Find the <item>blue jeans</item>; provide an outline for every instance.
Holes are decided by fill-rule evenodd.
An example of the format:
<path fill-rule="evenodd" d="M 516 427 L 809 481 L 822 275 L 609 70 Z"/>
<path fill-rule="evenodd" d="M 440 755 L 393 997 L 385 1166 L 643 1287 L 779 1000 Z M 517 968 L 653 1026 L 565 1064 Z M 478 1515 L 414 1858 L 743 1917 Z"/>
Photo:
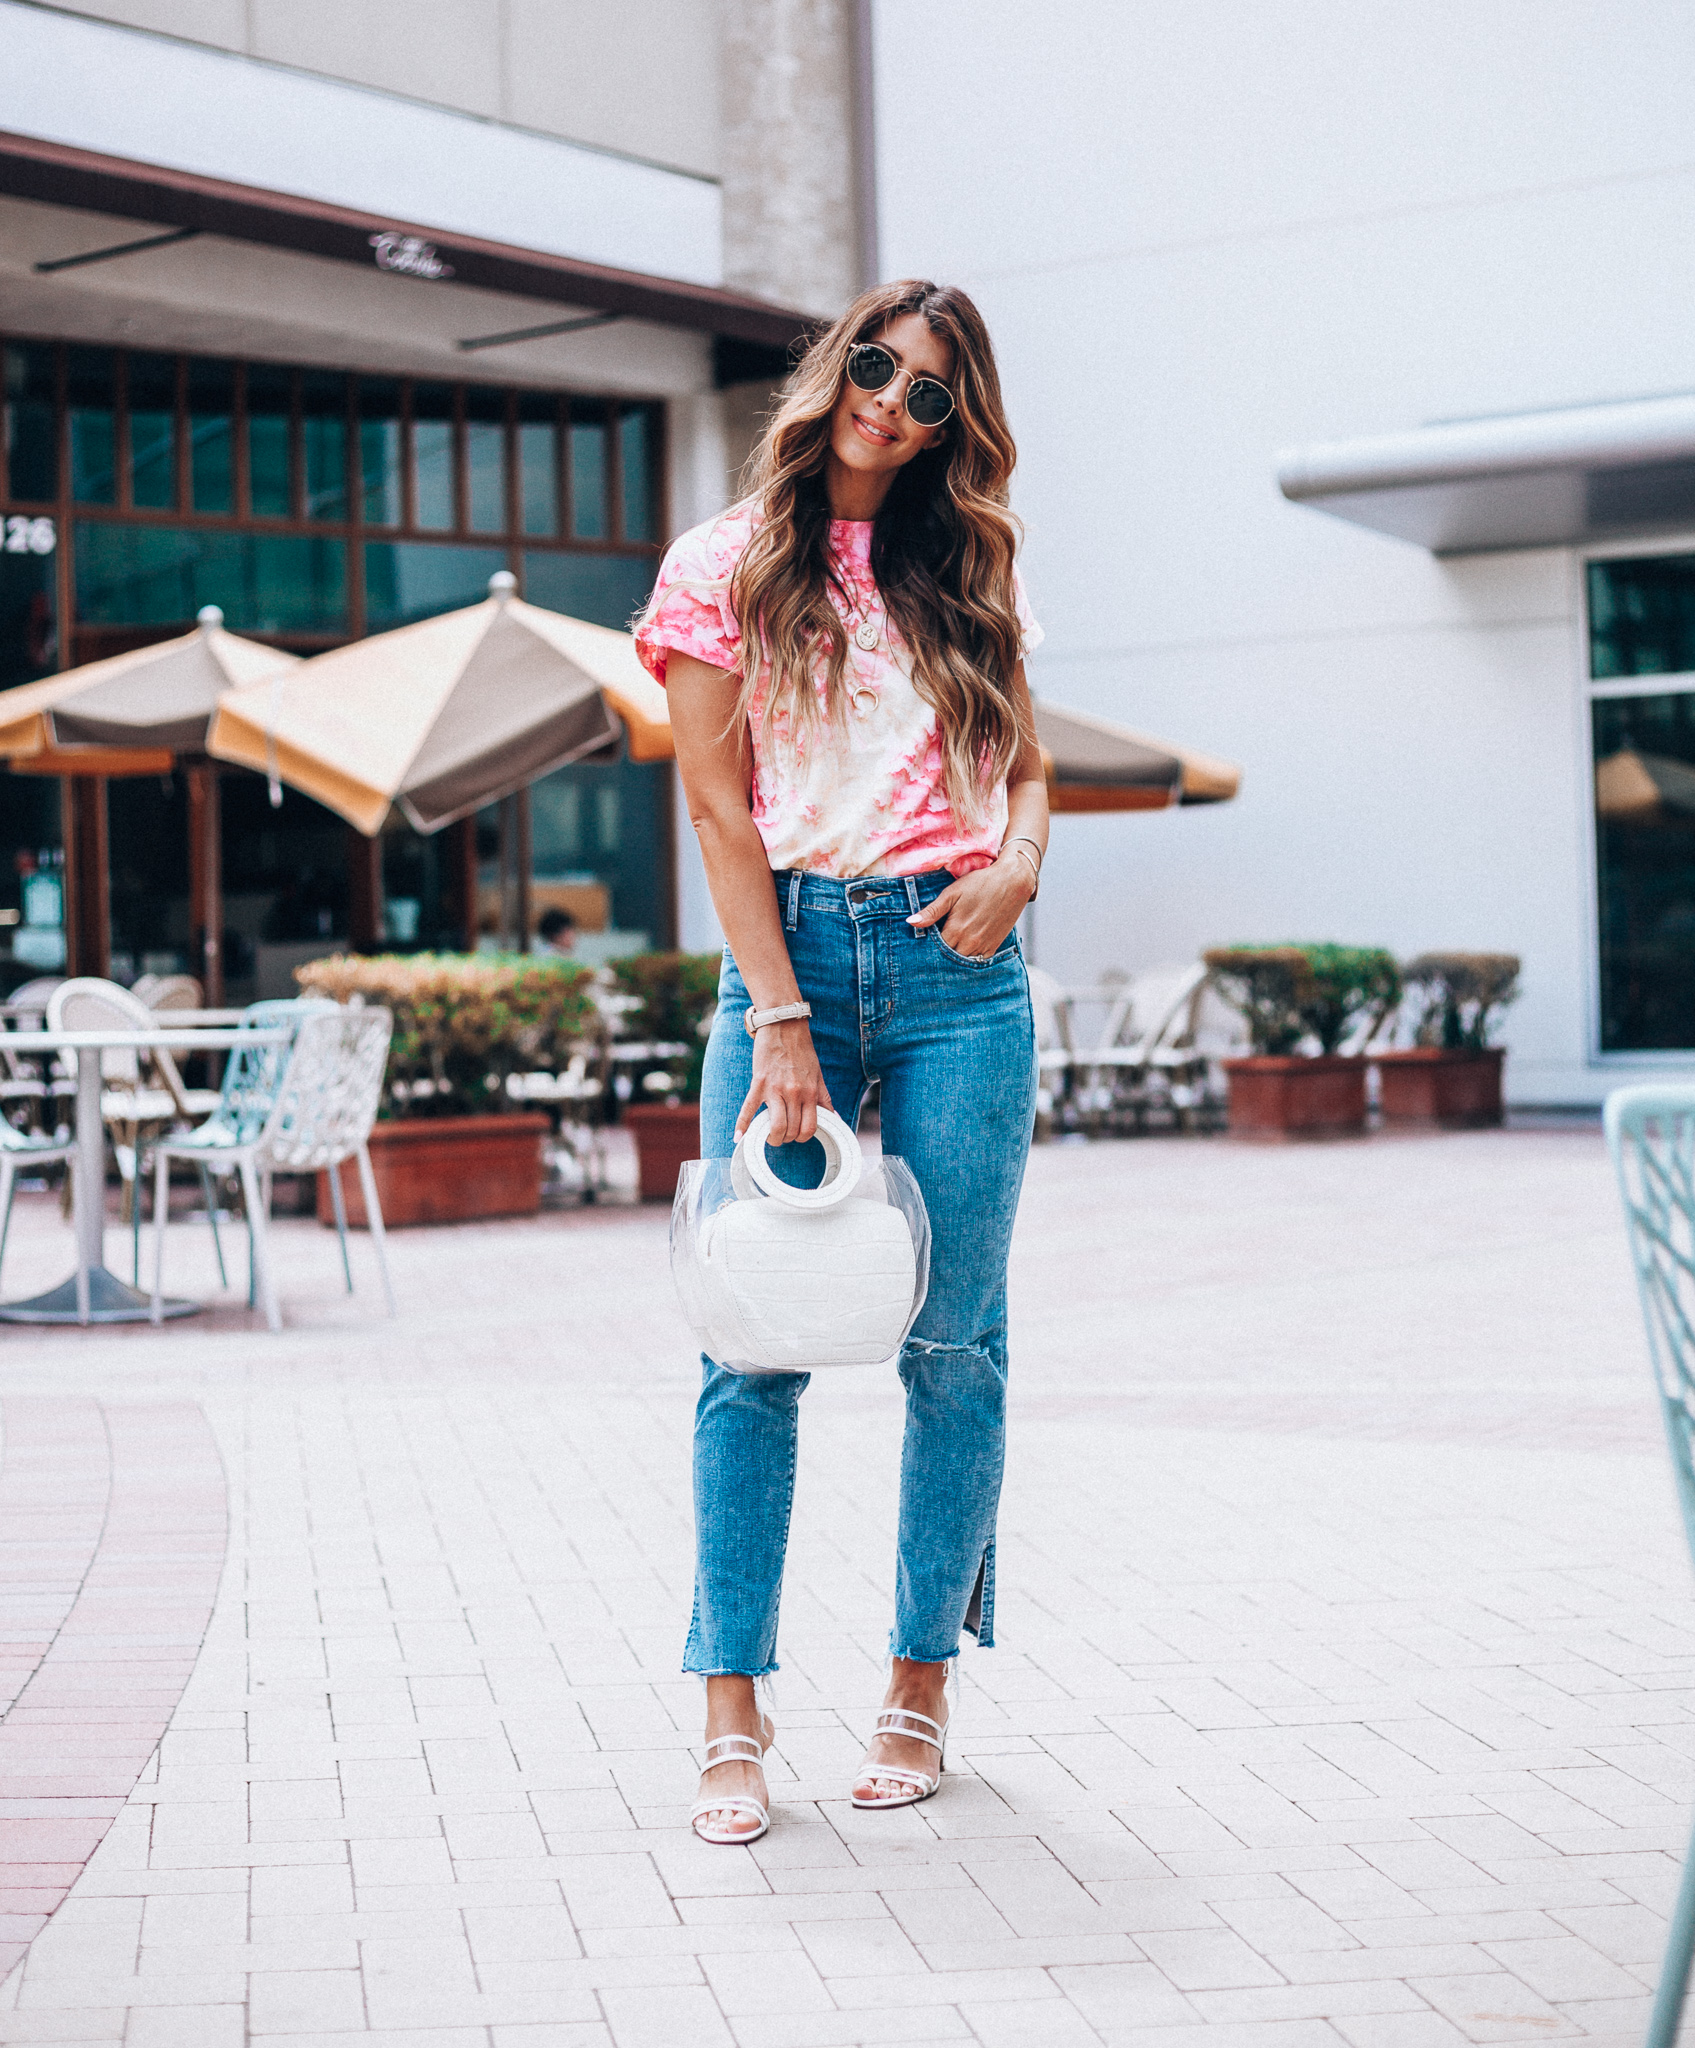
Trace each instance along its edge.
<path fill-rule="evenodd" d="M 1015 934 L 983 965 L 950 950 L 934 926 L 917 932 L 904 921 L 953 879 L 937 872 L 909 878 L 867 878 L 849 883 L 794 872 L 774 875 L 787 943 L 831 1102 L 854 1125 L 871 1081 L 879 1082 L 882 1147 L 907 1162 L 923 1192 L 933 1232 L 928 1296 L 897 1365 L 906 1393 L 892 1654 L 930 1663 L 957 1655 L 962 1627 L 993 1644 L 994 1528 L 1003 1467 L 1007 1360 L 1005 1279 L 1009 1242 L 1033 1125 L 1036 1073 L 1033 1023 L 1022 952 Z M 800 1399 L 809 1374 L 735 1374 L 706 1357 L 693 1446 L 698 1574 L 684 1670 L 707 1674 L 762 1674 L 775 1670 L 779 1599 L 793 1494 Z M 726 950 L 716 1018 L 706 1055 L 701 1110 L 703 1156 L 727 1159 L 753 1073 L 746 985 Z M 823 1149 L 813 1142 L 771 1149 L 776 1171 L 796 1185 L 817 1184 Z"/>

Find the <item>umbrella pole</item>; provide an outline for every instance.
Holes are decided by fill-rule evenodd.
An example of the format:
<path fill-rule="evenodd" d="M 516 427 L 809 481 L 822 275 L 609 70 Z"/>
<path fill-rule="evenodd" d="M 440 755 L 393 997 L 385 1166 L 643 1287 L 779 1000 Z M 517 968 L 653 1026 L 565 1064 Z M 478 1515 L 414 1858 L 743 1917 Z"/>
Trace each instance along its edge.
<path fill-rule="evenodd" d="M 517 870 L 515 896 L 517 929 L 516 952 L 528 953 L 532 918 L 532 814 L 530 789 L 526 785 L 515 796 Z"/>
<path fill-rule="evenodd" d="M 221 941 L 224 921 L 221 874 L 221 820 L 218 769 L 206 761 L 188 767 L 191 917 L 198 971 L 207 1007 L 221 1007 L 224 999 L 224 976 Z"/>
<path fill-rule="evenodd" d="M 454 920 L 460 932 L 460 944 L 466 953 L 477 951 L 479 906 L 476 837 L 476 818 L 473 813 L 450 826 L 445 834 L 450 894 L 449 901 L 454 907 Z"/>
<path fill-rule="evenodd" d="M 70 975 L 104 977 L 110 974 L 110 909 L 108 861 L 107 786 L 105 777 L 76 775 L 61 779 L 62 841 L 66 858 L 65 925 L 68 943 L 67 971 Z"/>
<path fill-rule="evenodd" d="M 380 941 L 382 925 L 382 850 L 380 837 L 368 837 L 350 824 L 346 829 L 346 840 L 349 888 L 349 941 L 353 951 L 369 953 L 376 951 Z"/>

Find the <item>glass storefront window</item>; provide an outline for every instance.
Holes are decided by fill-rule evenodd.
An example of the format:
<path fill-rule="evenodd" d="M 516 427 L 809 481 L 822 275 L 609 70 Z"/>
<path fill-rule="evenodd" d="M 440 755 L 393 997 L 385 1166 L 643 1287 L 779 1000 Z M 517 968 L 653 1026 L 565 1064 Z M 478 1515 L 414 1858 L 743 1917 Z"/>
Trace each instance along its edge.
<path fill-rule="evenodd" d="M 359 383 L 359 443 L 364 522 L 371 526 L 397 526 L 402 523 L 401 456 L 402 437 L 400 386 L 395 380 L 366 378 Z"/>
<path fill-rule="evenodd" d="M 1591 672 L 1596 679 L 1695 672 L 1695 554 L 1591 562 L 1587 568 Z"/>
<path fill-rule="evenodd" d="M 107 349 L 73 347 L 67 351 L 67 400 L 72 496 L 78 503 L 108 505 L 116 503 L 116 455 L 113 352 Z"/>
<path fill-rule="evenodd" d="M 592 401 L 572 401 L 569 411 L 569 441 L 571 529 L 575 538 L 603 540 L 609 536 L 607 430 L 604 406 Z"/>
<path fill-rule="evenodd" d="M 378 543 L 367 543 L 364 550 L 367 628 L 371 634 L 485 600 L 490 577 L 507 566 L 506 551 L 499 547 L 476 547 L 421 543 Z"/>
<path fill-rule="evenodd" d="M 502 533 L 507 530 L 506 493 L 506 401 L 505 392 L 471 387 L 465 393 L 468 522 L 471 532 Z"/>
<path fill-rule="evenodd" d="M 192 971 L 192 941 L 188 854 L 188 804 L 185 778 L 180 773 L 165 777 L 123 777 L 109 782 L 107 796 L 110 938 L 114 966 L 127 966 L 129 979 L 143 972 L 166 973 Z"/>
<path fill-rule="evenodd" d="M 232 363 L 208 359 L 190 359 L 188 370 L 188 421 L 192 509 L 203 514 L 227 514 L 234 510 L 233 420 L 234 416 L 234 372 Z"/>
<path fill-rule="evenodd" d="M 0 550 L 0 689 L 36 680 L 57 668 L 56 551 L 41 552 Z"/>
<path fill-rule="evenodd" d="M 533 784 L 531 794 L 532 900 L 538 914 L 551 905 L 569 910 L 579 925 L 576 955 L 588 964 L 618 952 L 638 951 L 661 941 L 666 926 L 664 808 L 669 801 L 669 780 L 663 764 L 580 764 L 560 769 Z"/>
<path fill-rule="evenodd" d="M 0 762 L 0 910 L 7 914 L 0 918 L 0 997 L 45 973 L 63 972 L 66 952 L 63 924 L 63 867 L 59 778 L 16 773 Z"/>
<path fill-rule="evenodd" d="M 347 377 L 336 372 L 308 371 L 302 374 L 301 391 L 302 432 L 305 475 L 305 516 L 309 521 L 344 522 L 348 515 L 347 480 Z"/>
<path fill-rule="evenodd" d="M 518 445 L 521 487 L 521 526 L 526 535 L 551 538 L 559 533 L 557 400 L 543 394 L 525 393 L 519 397 Z"/>
<path fill-rule="evenodd" d="M 8 496 L 14 501 L 49 501 L 57 497 L 58 477 L 55 425 L 54 352 L 50 344 L 8 344 L 4 351 L 4 429 Z"/>
<path fill-rule="evenodd" d="M 232 632 L 343 636 L 348 631 L 346 542 L 325 537 L 249 534 L 216 529 L 78 521 L 75 551 L 78 626 L 174 626 L 186 630 L 206 603 L 219 605 Z"/>
<path fill-rule="evenodd" d="M 665 523 L 659 406 L 618 397 L 348 373 L 337 369 L 5 338 L 0 347 L 0 688 L 187 630 L 204 604 L 217 603 L 233 630 L 276 639 L 303 653 L 482 600 L 495 570 L 520 567 L 532 599 L 619 628 L 647 596 Z M 274 841 L 224 934 L 230 996 L 288 992 L 293 963 L 346 937 L 346 831 L 289 792 L 280 832 L 259 779 L 232 770 L 224 780 L 226 862 L 250 833 Z M 617 943 L 666 936 L 668 882 L 635 870 L 662 857 L 670 811 L 664 771 L 595 769 L 551 792 L 544 878 L 587 912 L 596 902 Z M 182 875 L 180 797 L 149 778 L 118 797 L 111 811 L 114 965 L 126 976 L 189 946 Z M 404 831 L 383 846 L 390 943 L 456 942 L 464 850 Z M 24 796 L 57 803 L 57 784 L 0 767 L 0 911 L 12 857 L 56 860 L 57 823 Z M 7 921 L 0 916 L 0 993 L 7 973 Z M 320 832 L 319 852 L 305 858 L 300 832 Z"/>
<path fill-rule="evenodd" d="M 250 510 L 255 517 L 291 518 L 294 513 L 293 469 L 291 452 L 294 376 L 290 370 L 273 365 L 251 364 L 247 369 L 248 457 Z"/>
<path fill-rule="evenodd" d="M 419 383 L 413 392 L 413 459 L 414 523 L 420 531 L 451 530 L 456 526 L 455 509 L 453 394 L 450 386 Z"/>
<path fill-rule="evenodd" d="M 647 601 L 658 566 L 653 555 L 575 554 L 527 551 L 524 557 L 524 596 L 531 603 L 616 630 L 625 630 Z"/>
<path fill-rule="evenodd" d="M 348 931 L 347 841 L 351 828 L 313 800 L 284 785 L 282 807 L 271 809 L 264 777 L 227 771 L 221 778 L 226 998 L 233 1003 L 298 994 L 293 970 L 306 960 L 345 945 Z"/>
<path fill-rule="evenodd" d="M 622 411 L 619 420 L 619 442 L 622 495 L 622 535 L 625 539 L 650 541 L 657 538 L 653 481 L 653 430 L 650 410 L 645 407 Z"/>
<path fill-rule="evenodd" d="M 1604 1053 L 1695 1048 L 1695 690 L 1662 693 L 1598 697 L 1592 702 L 1600 955 L 1600 1048 Z"/>
<path fill-rule="evenodd" d="M 174 510 L 177 504 L 176 469 L 176 365 L 173 357 L 132 352 L 127 361 L 128 444 L 132 503 L 139 508 Z"/>

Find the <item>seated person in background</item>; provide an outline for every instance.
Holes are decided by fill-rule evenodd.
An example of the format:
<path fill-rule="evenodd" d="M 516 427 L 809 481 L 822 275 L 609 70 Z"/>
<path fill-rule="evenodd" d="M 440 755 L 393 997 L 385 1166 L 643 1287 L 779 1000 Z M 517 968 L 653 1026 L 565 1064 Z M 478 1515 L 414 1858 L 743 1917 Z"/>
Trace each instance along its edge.
<path fill-rule="evenodd" d="M 569 911 L 558 907 L 548 908 L 540 920 L 531 947 L 532 955 L 544 957 L 571 958 L 576 930 L 576 921 Z"/>

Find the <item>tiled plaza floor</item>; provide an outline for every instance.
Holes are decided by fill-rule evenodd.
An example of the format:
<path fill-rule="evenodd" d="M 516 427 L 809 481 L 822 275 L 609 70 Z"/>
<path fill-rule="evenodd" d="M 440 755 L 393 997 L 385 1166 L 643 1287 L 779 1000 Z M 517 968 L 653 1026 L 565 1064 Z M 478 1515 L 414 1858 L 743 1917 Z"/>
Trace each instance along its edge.
<path fill-rule="evenodd" d="M 706 1849 L 686 1833 L 701 1702 L 676 1669 L 688 1606 L 690 1354 L 664 1269 L 665 1213 L 611 1208 L 392 1239 L 402 1321 L 381 1320 L 365 1243 L 359 1297 L 341 1295 L 333 1237 L 305 1220 L 278 1226 L 288 1330 L 274 1339 L 232 1306 L 162 1332 L 0 1331 L 0 1693 L 17 1700 L 0 1731 L 0 1941 L 29 1947 L 0 1992 L 0 2040 L 184 2048 L 372 2042 L 391 2048 L 841 2048 L 860 2043 L 1426 2048 L 1477 2041 L 1637 2041 L 1695 1790 L 1695 1586 L 1676 1526 L 1605 1155 L 1591 1132 L 1525 1131 L 1271 1150 L 1204 1140 L 1047 1147 L 1034 1157 L 1015 1256 L 1013 1433 L 1000 1548 L 999 1650 L 971 1654 L 943 1793 L 904 1815 L 856 1815 L 844 1796 L 882 1680 L 899 1414 L 893 1375 L 845 1375 L 810 1390 L 783 1634 L 773 1832 L 751 1850 Z M 5 1273 L 8 1296 L 60 1277 L 69 1242 L 51 1203 L 25 1201 Z M 173 1710 L 216 1561 L 216 1481 L 201 1414 L 228 1482 L 228 1549 L 204 1646 Z M 173 1230 L 172 1286 L 212 1289 L 207 1233 Z"/>

